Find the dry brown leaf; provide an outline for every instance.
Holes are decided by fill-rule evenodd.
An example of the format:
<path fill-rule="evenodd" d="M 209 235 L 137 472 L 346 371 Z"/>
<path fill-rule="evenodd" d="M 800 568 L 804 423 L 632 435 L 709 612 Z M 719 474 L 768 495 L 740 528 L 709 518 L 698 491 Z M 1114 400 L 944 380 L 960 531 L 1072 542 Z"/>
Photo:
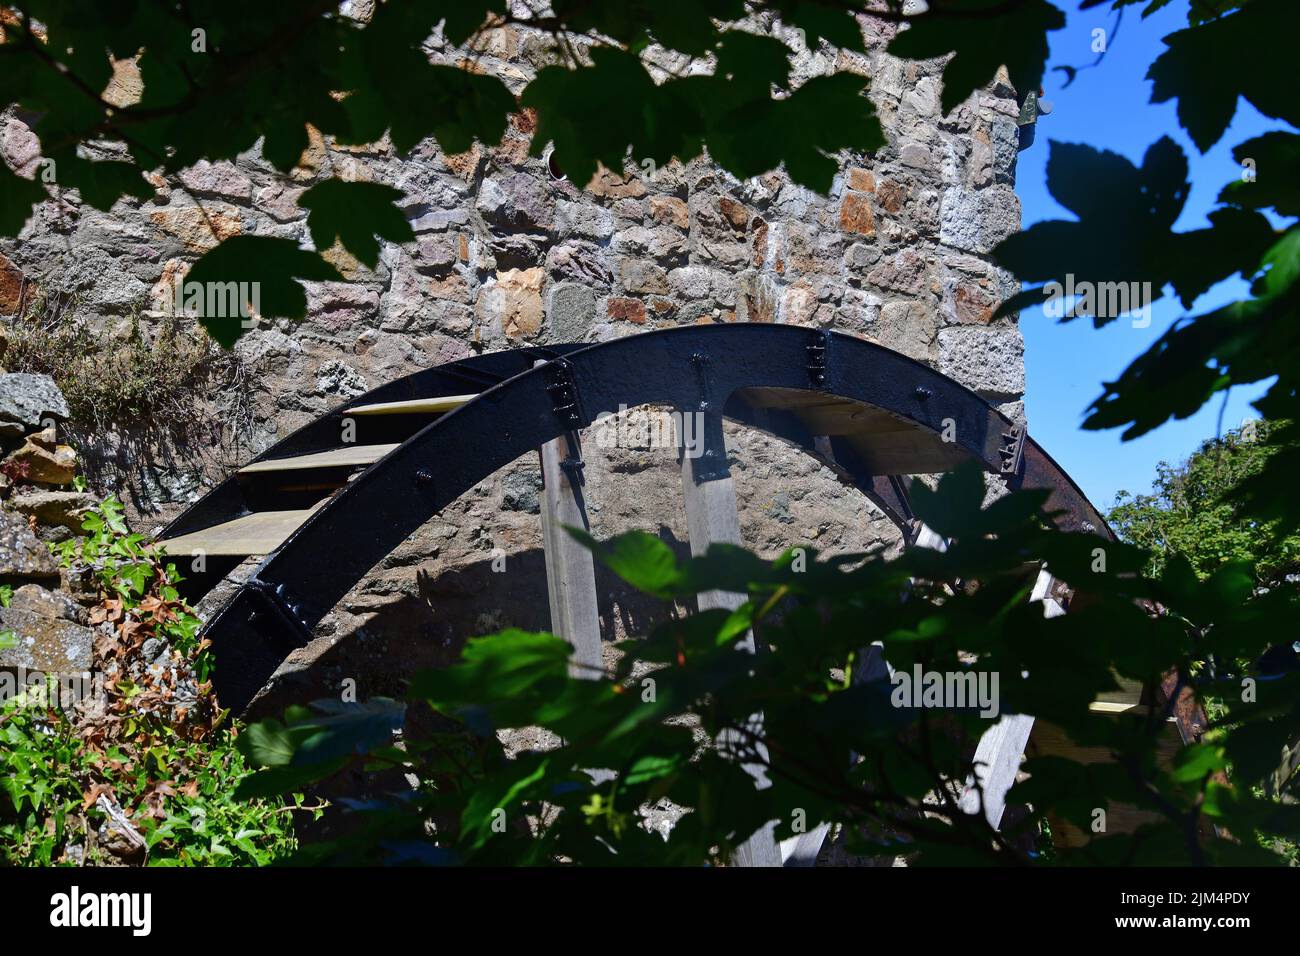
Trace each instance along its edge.
<path fill-rule="evenodd" d="M 112 786 L 106 783 L 96 783 L 86 790 L 82 799 L 83 800 L 82 807 L 83 811 L 88 809 L 95 804 L 101 795 L 107 795 L 112 798 L 114 794 Z"/>

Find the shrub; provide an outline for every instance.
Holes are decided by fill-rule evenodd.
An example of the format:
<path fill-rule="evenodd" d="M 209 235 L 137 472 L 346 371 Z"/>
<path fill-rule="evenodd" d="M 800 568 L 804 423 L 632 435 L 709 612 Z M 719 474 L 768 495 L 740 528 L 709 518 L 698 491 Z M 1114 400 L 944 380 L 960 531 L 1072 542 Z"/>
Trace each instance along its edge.
<path fill-rule="evenodd" d="M 0 780 L 9 800 L 0 799 L 0 862 L 29 865 L 93 863 L 241 865 L 270 863 L 295 849 L 291 813 L 301 805 L 297 799 L 236 801 L 233 792 L 249 771 L 235 744 L 241 730 L 220 707 L 210 686 L 211 654 L 199 635 L 200 620 L 177 593 L 178 571 L 126 527 L 120 503 L 110 497 L 84 518 L 85 537 L 53 546 L 64 566 L 91 570 L 100 595 L 89 619 L 97 629 L 96 660 L 104 680 L 102 697 L 71 705 L 40 687 L 6 701 L 0 709 Z"/>
<path fill-rule="evenodd" d="M 404 701 L 323 702 L 253 726 L 240 745 L 264 769 L 239 786 L 252 799 L 294 790 L 350 767 L 400 770 L 419 783 L 413 790 L 351 808 L 366 824 L 334 844 L 310 847 L 311 858 L 337 861 L 619 865 L 716 863 L 771 820 L 778 840 L 809 832 L 821 822 L 840 829 L 849 852 L 933 864 L 1066 862 L 1049 850 L 1048 815 L 1088 832 L 1099 811 L 1121 802 L 1153 811 L 1156 819 L 1132 833 L 1101 833 L 1070 853 L 1068 862 L 1119 865 L 1289 862 L 1300 825 L 1300 807 L 1277 800 L 1278 756 L 1300 725 L 1296 673 L 1260 683 L 1256 694 L 1235 696 L 1245 675 L 1208 683 L 1187 663 L 1263 647 L 1295 618 L 1292 593 L 1255 594 L 1245 567 L 1225 565 L 1203 583 L 1175 556 L 1159 577 L 1144 576 L 1145 551 L 1091 534 L 1062 534 L 1042 526 L 1045 492 L 1013 492 L 981 510 L 986 484 L 970 466 L 943 477 L 936 492 L 915 484 L 912 505 L 925 524 L 951 542 L 946 552 L 913 547 L 891 561 L 879 552 L 820 559 L 810 550 L 791 551 L 771 564 L 742 549 L 717 545 L 683 564 L 659 538 L 634 532 L 602 544 L 579 534 L 607 567 L 649 595 L 678 602 L 715 589 L 750 596 L 735 612 L 716 609 L 664 622 L 643 640 L 629 642 L 614 675 L 570 676 L 568 644 L 553 635 L 509 631 L 469 642 L 459 664 L 416 677 Z M 974 746 L 995 716 L 969 704 L 895 699 L 898 675 L 988 676 L 1002 713 L 1029 713 L 1112 758 L 1094 765 L 1046 752 L 1030 757 L 1006 800 L 1033 810 L 997 831 L 958 799 L 968 780 L 979 805 Z M 1221 695 L 1218 715 L 1200 740 L 1161 760 L 1173 706 L 1111 718 L 1093 715 L 1089 706 L 1122 677 L 1158 686 L 1172 664 L 1202 701 Z M 1059 580 L 1088 594 L 1068 615 L 1049 617 L 1027 598 L 1044 562 Z M 509 754 L 499 732 L 535 726 L 551 732 L 558 746 Z M 665 839 L 646 819 L 648 809 L 684 811 Z M 873 673 L 866 658 L 876 640 L 895 674 Z M 746 633 L 763 649 L 753 656 L 735 650 Z M 771 783 L 756 790 L 754 767 Z"/>
<path fill-rule="evenodd" d="M 237 359 L 217 347 L 202 331 L 174 317 L 166 317 L 153 329 L 143 328 L 137 313 L 125 330 L 112 330 L 78 312 L 76 298 L 38 292 L 24 315 L 9 327 L 4 363 L 8 371 L 48 374 L 65 394 L 76 426 L 101 431 L 113 425 L 139 424 L 185 434 L 195 423 L 195 396 L 214 378 L 221 377 Z"/>

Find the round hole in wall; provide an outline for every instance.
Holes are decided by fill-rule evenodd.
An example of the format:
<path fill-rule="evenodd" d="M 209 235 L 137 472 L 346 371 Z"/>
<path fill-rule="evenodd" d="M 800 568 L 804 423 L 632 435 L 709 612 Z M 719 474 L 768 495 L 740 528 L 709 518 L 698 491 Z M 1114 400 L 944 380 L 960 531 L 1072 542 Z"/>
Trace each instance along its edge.
<path fill-rule="evenodd" d="M 567 176 L 561 168 L 556 158 L 554 148 L 552 147 L 547 149 L 544 157 L 548 172 L 552 179 L 558 181 L 567 181 Z"/>

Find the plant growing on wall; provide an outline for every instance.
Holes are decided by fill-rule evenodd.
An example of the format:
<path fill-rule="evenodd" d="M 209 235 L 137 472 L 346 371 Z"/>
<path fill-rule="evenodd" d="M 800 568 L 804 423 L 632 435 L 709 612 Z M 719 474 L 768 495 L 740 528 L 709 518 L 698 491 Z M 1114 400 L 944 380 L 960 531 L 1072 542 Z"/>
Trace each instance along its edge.
<path fill-rule="evenodd" d="M 178 595 L 175 565 L 163 563 L 141 535 L 127 533 L 121 504 L 111 497 L 85 515 L 83 536 L 55 547 L 65 567 L 92 575 L 101 597 L 89 618 L 98 629 L 95 651 L 102 687 L 91 682 L 71 698 L 60 683 L 31 686 L 0 703 L 0 859 L 9 864 L 259 865 L 284 857 L 296 847 L 290 815 L 299 803 L 277 799 L 248 802 L 234 798 L 234 789 L 250 772 L 235 744 L 239 730 L 219 707 L 209 686 L 210 648 L 197 637 L 200 621 Z"/>

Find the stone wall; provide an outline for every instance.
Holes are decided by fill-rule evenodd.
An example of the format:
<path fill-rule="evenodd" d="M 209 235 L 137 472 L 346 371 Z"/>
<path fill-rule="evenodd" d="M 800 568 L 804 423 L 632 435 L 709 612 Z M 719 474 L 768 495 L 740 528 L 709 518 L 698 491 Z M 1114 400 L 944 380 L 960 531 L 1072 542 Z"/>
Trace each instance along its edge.
<path fill-rule="evenodd" d="M 297 195 L 324 176 L 377 181 L 400 187 L 417 240 L 404 246 L 385 244 L 379 266 L 371 271 L 337 247 L 327 253 L 346 281 L 308 284 L 309 316 L 303 323 L 262 322 L 235 346 L 253 414 L 233 421 L 228 387 L 194 395 L 195 407 L 228 426 L 225 461 L 206 448 L 172 449 L 164 459 L 129 452 L 97 490 L 118 492 L 143 531 L 168 519 L 230 468 L 331 407 L 369 388 L 430 365 L 518 344 L 600 340 L 685 323 L 757 321 L 831 328 L 870 339 L 932 364 L 1018 416 L 1024 384 L 1021 337 L 1013 319 L 991 320 L 996 304 L 1017 286 L 987 259 L 991 246 L 1020 226 L 1014 179 L 1017 107 L 1010 86 L 997 82 L 946 117 L 939 115 L 940 63 L 905 63 L 883 53 L 894 27 L 864 18 L 868 54 L 804 49 L 797 37 L 769 24 L 796 50 L 800 80 L 839 69 L 866 74 L 890 144 L 873 155 L 846 156 L 830 195 L 811 194 L 777 171 L 742 183 L 704 160 L 600 173 L 585 189 L 554 175 L 543 158 L 528 157 L 533 117 L 516 113 L 503 144 L 448 156 L 430 141 L 401 156 L 386 142 L 346 149 L 314 137 L 291 176 L 279 176 L 257 153 L 154 180 L 155 196 L 99 213 L 66 196 L 45 203 L 17 241 L 0 241 L 0 313 L 16 311 L 34 287 L 76 294 L 86 320 L 112 325 L 138 315 L 148 330 L 163 321 L 171 290 L 199 254 L 230 234 L 275 235 L 311 243 Z M 322 641 L 303 661 L 327 654 L 316 676 L 376 670 L 352 655 L 420 663 L 438 660 L 463 637 L 505 624 L 548 626 L 537 513 L 538 464 L 523 460 L 471 491 L 386 560 L 321 627 Z M 831 550 L 860 550 L 892 539 L 885 522 L 830 474 L 763 436 L 731 430 L 727 438 L 735 464 L 745 542 L 770 554 L 800 540 Z M 675 457 L 669 448 L 618 448 L 587 456 L 593 524 L 598 535 L 639 526 L 685 542 Z M 517 92 L 550 54 L 546 37 L 511 27 L 489 32 L 473 52 L 476 68 L 495 72 Z M 602 613 L 608 638 L 635 630 L 659 613 L 602 578 Z M 0 131 L 0 146 L 13 168 L 31 171 L 38 146 L 18 116 L 9 115 Z M 119 64 L 114 85 L 128 99 L 140 86 L 130 61 Z M 507 551 L 509 574 L 488 572 L 492 549 Z M 435 40 L 430 56 L 456 62 L 466 55 Z M 329 650 L 338 638 L 354 632 L 361 638 Z M 664 69 L 697 69 L 660 57 Z"/>
<path fill-rule="evenodd" d="M 52 380 L 41 375 L 0 373 L 0 585 L 9 589 L 0 602 L 0 689 L 22 669 L 48 674 L 73 675 L 91 671 L 94 633 L 88 626 L 86 607 L 97 595 L 78 574 L 62 567 L 49 548 L 49 541 L 64 539 L 80 527 L 81 514 L 96 502 L 92 495 L 68 488 L 79 467 L 74 450 L 59 439 L 59 428 L 70 412 L 63 396 Z"/>

